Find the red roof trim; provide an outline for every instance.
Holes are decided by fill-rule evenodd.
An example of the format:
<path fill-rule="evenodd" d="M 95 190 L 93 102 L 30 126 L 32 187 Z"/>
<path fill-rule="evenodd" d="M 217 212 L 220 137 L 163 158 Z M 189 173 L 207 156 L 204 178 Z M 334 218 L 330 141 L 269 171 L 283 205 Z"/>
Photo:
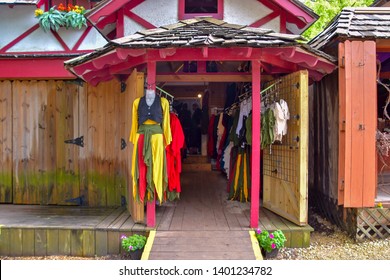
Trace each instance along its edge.
<path fill-rule="evenodd" d="M 0 69 L 0 79 L 74 79 L 77 78 L 64 68 L 64 61 L 69 58 L 61 58 L 35 59 L 28 58 L 24 59 L 0 59 L 1 66 Z"/>
<path fill-rule="evenodd" d="M 185 48 L 161 50 L 154 50 L 118 48 L 113 52 L 76 66 L 71 70 L 88 82 L 98 82 L 103 79 L 108 79 L 107 75 L 112 76 L 128 72 L 130 68 L 149 61 L 186 61 L 190 60 L 197 61 L 208 61 L 212 60 L 223 61 L 237 61 L 258 59 L 262 63 L 268 64 L 267 69 L 273 74 L 275 70 L 278 74 L 284 69 L 285 73 L 302 69 L 308 69 L 312 74 L 312 78 L 317 80 L 325 74 L 330 73 L 334 70 L 335 65 L 313 54 L 308 53 L 298 47 L 274 48 L 263 48 L 259 49 L 244 47 L 245 48 L 237 47 L 235 48 L 208 48 L 206 57 L 204 48 Z"/>

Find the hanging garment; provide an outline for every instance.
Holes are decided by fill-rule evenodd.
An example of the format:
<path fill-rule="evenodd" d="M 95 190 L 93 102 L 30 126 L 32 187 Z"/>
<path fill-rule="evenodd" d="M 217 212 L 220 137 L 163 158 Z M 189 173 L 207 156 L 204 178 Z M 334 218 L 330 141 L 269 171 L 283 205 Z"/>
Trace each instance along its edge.
<path fill-rule="evenodd" d="M 156 96 L 154 102 L 161 102 L 162 116 L 157 116 L 153 117 L 158 120 L 162 119 L 162 123 L 158 123 L 154 120 L 145 118 L 144 114 L 152 113 L 142 107 L 144 106 L 142 98 L 138 98 L 133 102 L 132 113 L 132 125 L 129 139 L 134 145 L 132 164 L 133 192 L 134 199 L 144 202 L 145 195 L 148 201 L 153 201 L 155 192 L 160 203 L 163 201 L 163 194 L 167 187 L 168 182 L 166 166 L 166 156 L 165 147 L 171 143 L 172 139 L 170 126 L 169 103 L 167 99 Z M 139 123 L 140 119 L 144 123 Z"/>
<path fill-rule="evenodd" d="M 167 163 L 168 181 L 168 185 L 167 198 L 171 201 L 179 197 L 179 193 L 181 192 L 180 175 L 182 169 L 181 154 L 181 149 L 184 147 L 185 141 L 184 133 L 180 122 L 177 116 L 173 112 L 170 115 L 170 125 L 171 129 L 172 139 L 171 143 L 166 147 Z"/>
<path fill-rule="evenodd" d="M 244 123 L 244 117 L 248 116 L 250 112 L 252 109 L 252 97 L 248 97 L 250 98 L 243 100 L 240 104 L 239 118 L 236 130 L 236 134 L 239 135 L 240 133 L 240 131 Z"/>
<path fill-rule="evenodd" d="M 287 120 L 291 119 L 290 118 L 290 115 L 287 102 L 285 100 L 281 99 L 278 101 L 280 102 L 276 102 L 272 109 L 274 113 L 275 118 L 274 133 L 274 141 L 282 141 L 283 136 L 287 134 Z"/>
<path fill-rule="evenodd" d="M 231 152 L 231 151 L 234 145 L 233 142 L 229 142 L 228 146 L 225 148 L 222 160 L 224 162 L 223 166 L 221 163 L 221 168 L 223 168 L 227 175 L 227 179 L 229 179 L 230 171 Z"/>
<path fill-rule="evenodd" d="M 272 109 L 268 108 L 261 116 L 261 148 L 263 149 L 267 147 L 273 143 L 274 141 L 274 133 L 275 117 Z"/>
<path fill-rule="evenodd" d="M 251 150 L 249 145 L 244 148 L 239 147 L 236 160 L 234 161 L 233 172 L 230 179 L 229 184 L 229 200 L 237 200 L 241 202 L 245 202 L 249 201 L 251 177 L 250 165 L 251 163 L 250 156 L 251 158 Z"/>

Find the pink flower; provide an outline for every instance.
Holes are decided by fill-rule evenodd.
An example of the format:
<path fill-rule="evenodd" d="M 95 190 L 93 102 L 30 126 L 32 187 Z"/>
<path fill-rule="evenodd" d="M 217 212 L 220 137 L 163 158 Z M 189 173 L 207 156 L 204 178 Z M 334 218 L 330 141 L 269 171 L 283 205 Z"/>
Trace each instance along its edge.
<path fill-rule="evenodd" d="M 276 248 L 276 245 L 273 243 L 272 242 L 271 248 L 274 249 Z"/>
<path fill-rule="evenodd" d="M 132 251 L 133 250 L 133 246 L 131 244 L 129 247 L 129 251 Z"/>
<path fill-rule="evenodd" d="M 256 232 L 257 234 L 261 234 L 262 231 L 259 229 L 257 229 Z"/>
<path fill-rule="evenodd" d="M 121 239 L 123 239 L 127 238 L 126 235 L 121 235 Z"/>
<path fill-rule="evenodd" d="M 275 237 L 273 236 L 275 235 L 271 234 L 268 236 L 272 239 Z"/>

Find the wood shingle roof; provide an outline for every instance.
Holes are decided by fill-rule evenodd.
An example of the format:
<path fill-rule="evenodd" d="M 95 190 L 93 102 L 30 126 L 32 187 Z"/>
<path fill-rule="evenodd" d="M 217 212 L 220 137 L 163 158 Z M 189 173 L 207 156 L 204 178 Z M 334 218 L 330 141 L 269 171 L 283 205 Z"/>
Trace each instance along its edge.
<path fill-rule="evenodd" d="M 390 38 L 390 8 L 386 7 L 376 8 L 373 7 L 369 8 L 344 8 L 340 14 L 330 23 L 326 29 L 309 42 L 310 46 L 316 49 L 322 49 L 336 39 L 359 38 L 367 40 L 370 39 L 386 39 Z"/>
<path fill-rule="evenodd" d="M 227 23 L 223 21 L 207 17 L 200 17 L 195 19 L 183 20 L 177 23 L 157 28 L 139 31 L 132 35 L 116 39 L 111 41 L 102 48 L 98 49 L 94 52 L 72 59 L 65 63 L 69 66 L 76 65 L 93 58 L 109 52 L 118 47 L 122 48 L 141 49 L 187 48 L 202 47 L 217 48 L 242 47 L 262 48 L 269 47 L 277 47 L 300 46 L 308 50 L 329 60 L 333 61 L 333 58 L 319 51 L 312 49 L 307 45 L 303 44 L 303 38 L 299 35 L 277 33 L 269 29 L 257 28 L 241 25 Z"/>

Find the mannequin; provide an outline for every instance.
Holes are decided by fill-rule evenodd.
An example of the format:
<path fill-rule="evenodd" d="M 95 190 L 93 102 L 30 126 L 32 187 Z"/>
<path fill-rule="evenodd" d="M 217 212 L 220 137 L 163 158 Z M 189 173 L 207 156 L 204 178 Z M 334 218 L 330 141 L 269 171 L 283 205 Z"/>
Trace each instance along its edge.
<path fill-rule="evenodd" d="M 148 201 L 153 201 L 155 192 L 161 204 L 163 198 L 163 194 L 166 190 L 168 181 L 167 176 L 165 147 L 171 143 L 172 139 L 170 125 L 169 104 L 168 100 L 157 95 L 153 89 L 147 89 L 144 96 L 136 99 L 133 103 L 132 112 L 132 126 L 129 139 L 134 145 L 132 161 L 133 195 L 136 200 L 144 202 L 145 196 Z"/>
<path fill-rule="evenodd" d="M 147 88 L 145 95 L 147 105 L 150 106 L 152 105 L 155 99 L 156 94 L 154 90 L 148 89 Z"/>

